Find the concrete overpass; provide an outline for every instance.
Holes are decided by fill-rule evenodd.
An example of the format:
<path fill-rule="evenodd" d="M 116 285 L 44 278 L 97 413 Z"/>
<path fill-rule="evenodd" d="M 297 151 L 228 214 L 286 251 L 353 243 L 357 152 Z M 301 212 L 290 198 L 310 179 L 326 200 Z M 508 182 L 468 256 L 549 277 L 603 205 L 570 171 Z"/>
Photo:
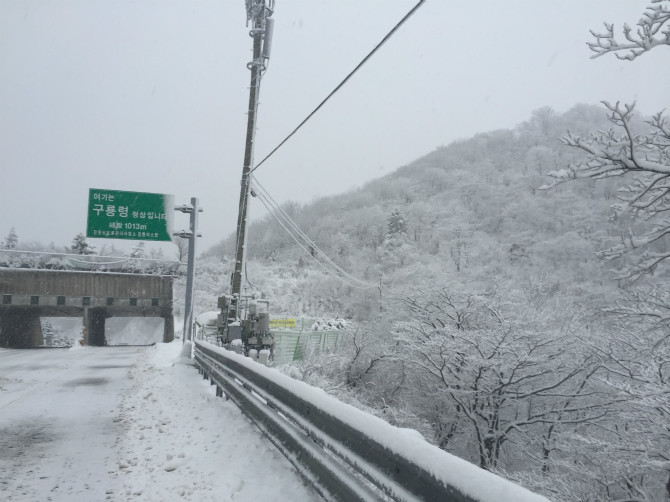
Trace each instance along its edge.
<path fill-rule="evenodd" d="M 173 277 L 169 276 L 41 270 L 8 268 L 0 268 L 0 347 L 27 348 L 42 344 L 41 317 L 82 317 L 85 331 L 85 340 L 88 345 L 105 345 L 105 319 L 112 317 L 159 317 L 164 319 L 164 342 L 174 340 L 174 325 L 172 313 L 173 295 Z"/>

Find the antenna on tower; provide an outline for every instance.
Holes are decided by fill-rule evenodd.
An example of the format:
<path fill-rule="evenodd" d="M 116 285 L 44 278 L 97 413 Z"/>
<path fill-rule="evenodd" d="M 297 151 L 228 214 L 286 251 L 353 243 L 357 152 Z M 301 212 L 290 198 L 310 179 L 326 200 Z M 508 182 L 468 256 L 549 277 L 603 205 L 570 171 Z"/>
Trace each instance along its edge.
<path fill-rule="evenodd" d="M 265 30 L 262 50 L 261 55 L 266 60 L 270 58 L 272 42 L 272 38 L 274 26 L 274 18 L 267 18 L 265 25 Z"/>

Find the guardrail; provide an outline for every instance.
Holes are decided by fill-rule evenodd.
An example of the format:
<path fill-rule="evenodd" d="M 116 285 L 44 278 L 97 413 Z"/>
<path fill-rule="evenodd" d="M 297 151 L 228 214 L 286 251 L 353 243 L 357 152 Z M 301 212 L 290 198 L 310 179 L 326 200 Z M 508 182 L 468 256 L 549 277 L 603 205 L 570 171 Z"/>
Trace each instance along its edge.
<path fill-rule="evenodd" d="M 546 499 L 429 444 L 415 431 L 394 427 L 380 419 L 339 401 L 320 390 L 286 376 L 240 355 L 201 341 L 195 341 L 194 358 L 199 371 L 217 385 L 217 395 L 232 399 L 325 499 L 346 502 L 362 501 L 491 502 L 549 502 Z"/>

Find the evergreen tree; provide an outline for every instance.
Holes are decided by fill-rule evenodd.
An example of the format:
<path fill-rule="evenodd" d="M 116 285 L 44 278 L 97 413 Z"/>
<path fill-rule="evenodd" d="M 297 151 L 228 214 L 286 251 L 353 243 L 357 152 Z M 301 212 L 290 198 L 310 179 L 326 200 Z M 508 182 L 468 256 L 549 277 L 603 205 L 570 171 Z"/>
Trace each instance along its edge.
<path fill-rule="evenodd" d="M 404 217 L 400 211 L 396 208 L 391 214 L 388 219 L 387 232 L 387 236 L 402 236 L 407 234 L 407 223 Z"/>
<path fill-rule="evenodd" d="M 390 270 L 396 269 L 405 266 L 412 251 L 412 247 L 407 236 L 407 223 L 403 214 L 396 208 L 387 219 L 387 233 L 379 251 L 379 255 L 385 269 Z"/>
<path fill-rule="evenodd" d="M 164 260 L 165 256 L 163 250 L 159 248 L 160 249 L 152 249 L 149 254 L 152 259 L 160 260 Z"/>
<path fill-rule="evenodd" d="M 145 243 L 141 240 L 135 247 L 132 251 L 130 255 L 133 258 L 145 258 L 146 256 L 145 248 Z"/>
<path fill-rule="evenodd" d="M 3 243 L 3 248 L 8 249 L 15 249 L 18 243 L 18 236 L 16 232 L 15 227 L 11 227 L 11 228 Z"/>
<path fill-rule="evenodd" d="M 73 238 L 72 245 L 69 250 L 75 254 L 85 255 L 89 255 L 96 254 L 94 247 L 90 246 L 86 240 L 86 238 L 83 233 L 79 233 Z"/>

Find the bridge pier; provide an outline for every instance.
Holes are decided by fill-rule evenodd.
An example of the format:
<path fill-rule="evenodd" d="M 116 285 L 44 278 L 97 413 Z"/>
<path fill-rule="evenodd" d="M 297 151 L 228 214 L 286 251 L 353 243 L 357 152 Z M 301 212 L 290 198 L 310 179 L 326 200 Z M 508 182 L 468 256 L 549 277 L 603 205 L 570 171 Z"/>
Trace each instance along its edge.
<path fill-rule="evenodd" d="M 42 330 L 39 312 L 26 308 L 17 308 L 5 311 L 0 316 L 0 347 L 13 348 L 29 348 L 41 345 L 42 341 Z"/>
<path fill-rule="evenodd" d="M 163 343 L 168 343 L 174 341 L 174 319 L 171 309 L 165 313 L 163 317 L 164 321 L 164 326 Z"/>
<path fill-rule="evenodd" d="M 109 317 L 105 308 L 84 308 L 84 323 L 86 334 L 85 344 L 95 346 L 105 346 L 105 321 L 107 317 Z"/>

